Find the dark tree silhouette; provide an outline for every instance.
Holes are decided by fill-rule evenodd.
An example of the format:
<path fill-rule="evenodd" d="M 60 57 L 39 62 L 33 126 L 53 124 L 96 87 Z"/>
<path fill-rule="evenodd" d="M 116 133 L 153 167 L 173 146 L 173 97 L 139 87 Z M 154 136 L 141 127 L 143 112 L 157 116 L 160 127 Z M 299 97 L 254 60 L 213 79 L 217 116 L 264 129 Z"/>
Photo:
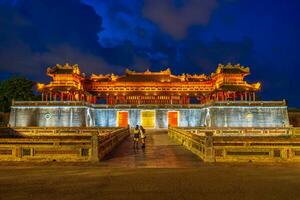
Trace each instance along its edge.
<path fill-rule="evenodd" d="M 1 81 L 0 84 L 0 112 L 9 112 L 12 100 L 23 101 L 29 101 L 38 100 L 39 96 L 35 95 L 33 87 L 36 86 L 34 82 L 23 77 L 12 77 L 12 78 L 5 80 Z"/>

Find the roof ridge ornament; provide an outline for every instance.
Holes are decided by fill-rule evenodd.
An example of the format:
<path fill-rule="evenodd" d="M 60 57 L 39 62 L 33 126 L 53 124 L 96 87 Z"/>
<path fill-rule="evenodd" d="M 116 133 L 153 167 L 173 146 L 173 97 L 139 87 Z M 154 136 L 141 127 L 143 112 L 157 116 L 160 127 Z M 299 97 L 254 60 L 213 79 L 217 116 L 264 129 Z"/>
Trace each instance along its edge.
<path fill-rule="evenodd" d="M 79 65 L 77 64 L 71 65 L 68 63 L 66 63 L 62 65 L 60 64 L 56 64 L 56 65 L 52 67 L 48 67 L 47 69 L 47 73 L 48 75 L 55 74 L 55 73 L 58 74 L 62 73 L 66 74 L 64 73 L 71 74 L 76 74 L 81 76 L 85 76 L 84 74 L 80 72 Z"/>
<path fill-rule="evenodd" d="M 147 70 L 143 73 L 146 74 L 152 74 L 152 73 L 149 69 L 148 67 Z"/>
<path fill-rule="evenodd" d="M 164 70 L 160 72 L 167 75 L 171 75 L 171 69 L 169 67 L 165 70 Z"/>
<path fill-rule="evenodd" d="M 146 71 L 142 72 L 138 72 L 131 70 L 127 68 L 125 70 L 125 74 L 128 75 L 171 75 L 171 70 L 172 69 L 168 68 L 164 70 L 162 70 L 158 72 L 154 72 L 150 71 L 150 70 L 148 67 Z"/>
<path fill-rule="evenodd" d="M 126 75 L 127 74 L 132 74 L 136 73 L 136 72 L 127 68 L 125 70 Z"/>
<path fill-rule="evenodd" d="M 112 81 L 116 81 L 119 77 L 119 76 L 114 74 L 113 72 L 110 76 L 110 78 Z"/>
<path fill-rule="evenodd" d="M 225 64 L 227 65 L 220 64 L 219 63 L 215 73 L 212 73 L 212 75 L 222 73 L 225 71 L 223 70 L 232 70 L 237 69 L 247 74 L 251 73 L 250 72 L 250 68 L 248 67 L 243 66 L 240 64 L 239 63 L 234 65 L 229 62 L 230 63 Z"/>

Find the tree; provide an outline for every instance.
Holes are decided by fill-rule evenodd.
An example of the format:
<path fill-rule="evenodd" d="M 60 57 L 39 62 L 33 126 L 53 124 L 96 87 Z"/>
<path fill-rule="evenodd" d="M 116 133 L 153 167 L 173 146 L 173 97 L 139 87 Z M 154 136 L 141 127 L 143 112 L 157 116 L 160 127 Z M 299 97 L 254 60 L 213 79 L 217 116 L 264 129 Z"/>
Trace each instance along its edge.
<path fill-rule="evenodd" d="M 3 112 L 9 112 L 12 100 L 21 101 L 29 101 L 38 100 L 39 98 L 38 96 L 34 94 L 33 86 L 36 84 L 34 82 L 23 77 L 12 77 L 12 78 L 0 82 L 0 111 Z"/>

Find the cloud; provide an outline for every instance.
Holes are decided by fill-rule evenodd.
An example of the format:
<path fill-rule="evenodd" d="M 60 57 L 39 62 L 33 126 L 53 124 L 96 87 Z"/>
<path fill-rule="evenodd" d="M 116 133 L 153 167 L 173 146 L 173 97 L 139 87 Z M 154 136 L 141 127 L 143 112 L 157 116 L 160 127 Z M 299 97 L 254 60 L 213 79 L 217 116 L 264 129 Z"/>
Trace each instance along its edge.
<path fill-rule="evenodd" d="M 224 41 L 219 39 L 215 39 L 208 43 L 204 43 L 200 41 L 196 42 L 195 40 L 186 41 L 184 46 L 181 52 L 183 55 L 181 56 L 185 58 L 185 64 L 192 66 L 198 66 L 201 71 L 207 73 L 214 71 L 216 67 L 219 63 L 229 63 L 227 62 L 236 63 L 242 63 L 240 64 L 246 63 L 251 56 L 253 52 L 253 43 L 251 39 L 246 38 L 242 40 L 237 42 Z"/>
<path fill-rule="evenodd" d="M 160 70 L 166 67 L 170 67 L 174 73 L 180 74 L 183 73 L 210 73 L 216 70 L 217 65 L 220 63 L 240 63 L 245 65 L 249 65 L 249 60 L 252 59 L 254 42 L 248 37 L 238 41 L 229 41 L 218 39 L 216 38 L 208 42 L 204 42 L 201 38 L 197 38 L 191 35 L 189 35 L 186 39 L 176 42 L 168 39 L 160 35 L 155 38 L 151 48 L 152 49 L 145 49 L 147 58 L 151 61 L 151 69 Z"/>
<path fill-rule="evenodd" d="M 139 0 L 113 0 L 115 1 L 107 0 L 98 1 L 94 0 L 83 0 L 83 2 L 94 7 L 97 14 L 103 18 L 103 22 L 104 30 L 99 34 L 99 38 L 100 44 L 104 47 L 113 47 L 118 45 L 126 41 L 131 41 L 136 46 L 141 46 L 143 47 L 151 45 L 152 40 L 151 38 L 153 33 L 157 31 L 157 27 L 152 23 L 148 20 L 145 20 L 142 15 L 143 1 Z"/>
<path fill-rule="evenodd" d="M 38 1 L 34 0 L 28 0 L 26 1 L 19 1 L 13 5 L 7 3 L 0 5 L 0 28 L 0 46 L 0 68 L 1 72 L 18 73 L 40 78 L 40 75 L 45 73 L 46 67 L 65 62 L 78 63 L 84 72 L 105 73 L 123 71 L 124 67 L 121 65 L 127 62 L 129 64 L 133 63 L 132 58 L 133 51 L 129 51 L 130 44 L 125 43 L 116 47 L 108 49 L 103 48 L 99 43 L 98 35 L 102 29 L 102 18 L 96 14 L 93 8 L 76 0 L 53 1 L 49 0 Z"/>
<path fill-rule="evenodd" d="M 177 42 L 168 35 L 156 29 L 152 29 L 150 34 L 148 25 L 143 17 L 134 27 L 134 23 L 138 16 L 132 11 L 139 6 L 130 6 L 127 10 L 122 0 L 115 4 L 104 1 L 100 5 L 108 7 L 96 10 L 78 0 L 53 1 L 49 0 L 38 1 L 33 0 L 19 1 L 13 5 L 0 5 L 0 27 L 4 27 L 0 32 L 0 70 L 8 72 L 26 74 L 39 78 L 45 73 L 46 67 L 65 62 L 78 63 L 84 72 L 91 73 L 122 73 L 125 67 L 141 70 L 148 68 L 152 70 L 160 70 L 166 67 L 174 67 L 176 71 L 182 72 L 182 70 L 193 71 L 198 66 L 214 68 L 218 62 L 236 61 L 249 52 L 243 42 L 239 43 L 213 42 L 205 45 L 201 40 L 189 35 L 186 37 L 194 40 L 186 39 Z M 99 37 L 106 28 L 102 23 L 101 11 L 107 9 L 105 17 L 111 20 L 116 19 L 115 13 L 127 14 L 124 18 L 125 27 L 136 30 L 131 33 L 138 36 L 132 36 L 131 40 L 117 37 L 118 43 L 111 47 L 103 46 L 99 43 Z M 216 4 L 200 0 L 201 1 L 186 1 L 176 7 L 170 6 L 171 1 L 164 1 L 170 10 L 166 13 L 175 12 L 178 8 L 179 15 L 174 17 L 185 17 L 182 23 L 185 27 L 192 23 L 205 23 L 207 18 L 193 19 L 198 16 L 192 9 L 188 15 L 186 10 L 202 5 L 209 10 Z M 123 25 L 108 31 L 114 33 L 116 28 L 122 35 Z M 144 36 L 147 41 L 147 46 L 140 45 L 143 40 L 136 39 Z M 152 6 L 158 6 L 159 2 L 154 0 Z M 127 34 L 128 29 L 125 29 L 123 33 Z M 150 3 L 146 0 L 145 7 Z"/>
<path fill-rule="evenodd" d="M 145 17 L 149 19 L 155 23 L 159 25 L 160 29 L 165 32 L 168 33 L 177 39 L 181 39 L 185 37 L 187 33 L 188 28 L 193 25 L 206 25 L 209 21 L 213 11 L 218 5 L 216 0 L 183 0 L 179 1 L 171 0 L 145 0 L 143 12 Z"/>

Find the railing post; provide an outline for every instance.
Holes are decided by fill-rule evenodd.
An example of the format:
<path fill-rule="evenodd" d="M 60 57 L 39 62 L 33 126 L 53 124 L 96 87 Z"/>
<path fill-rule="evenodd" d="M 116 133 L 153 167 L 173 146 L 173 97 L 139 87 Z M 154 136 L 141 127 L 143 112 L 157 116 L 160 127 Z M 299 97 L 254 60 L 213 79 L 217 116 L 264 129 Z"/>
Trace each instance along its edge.
<path fill-rule="evenodd" d="M 92 133 L 91 142 L 91 157 L 90 161 L 93 162 L 99 162 L 98 149 L 98 134 L 96 133 Z"/>
<path fill-rule="evenodd" d="M 289 148 L 283 148 L 281 151 L 281 156 L 282 160 L 286 161 L 291 159 L 292 155 L 291 153 L 292 153 L 291 149 Z"/>
<path fill-rule="evenodd" d="M 205 150 L 204 161 L 207 162 L 215 162 L 215 158 L 213 144 L 213 132 L 205 132 Z"/>

